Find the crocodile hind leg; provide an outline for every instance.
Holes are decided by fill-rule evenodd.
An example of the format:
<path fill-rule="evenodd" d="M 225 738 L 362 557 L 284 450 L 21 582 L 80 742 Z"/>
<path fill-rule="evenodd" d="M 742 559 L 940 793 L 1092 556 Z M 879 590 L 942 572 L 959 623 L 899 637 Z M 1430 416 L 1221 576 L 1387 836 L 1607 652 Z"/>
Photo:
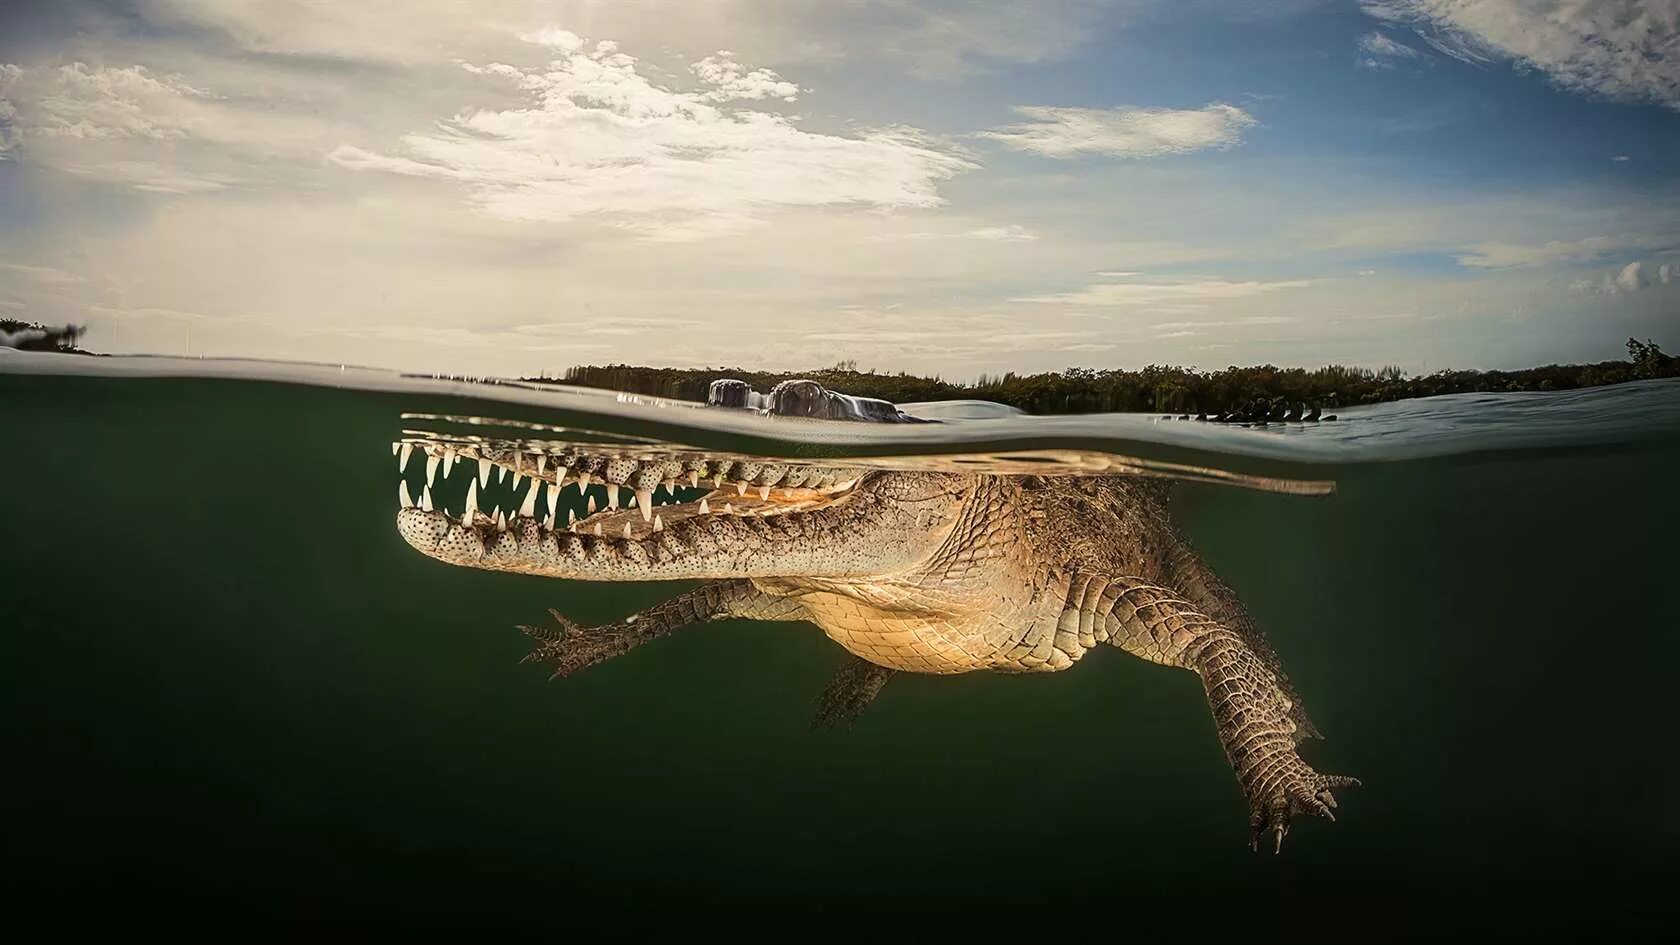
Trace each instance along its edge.
<path fill-rule="evenodd" d="M 762 620 L 799 620 L 804 613 L 796 601 L 762 593 L 748 580 L 713 581 L 613 623 L 583 628 L 551 607 L 549 612 L 558 628 L 522 625 L 518 628 L 535 642 L 534 648 L 521 662 L 543 662 L 554 668 L 550 678 L 569 676 L 578 671 L 624 654 L 646 642 L 664 637 L 683 627 L 732 617 Z"/>
<path fill-rule="evenodd" d="M 812 725 L 816 728 L 834 728 L 850 725 L 873 701 L 896 671 L 870 662 L 859 657 L 848 655 L 848 661 L 837 672 L 818 699 L 818 710 Z"/>
<path fill-rule="evenodd" d="M 1320 774 L 1301 758 L 1296 747 L 1305 734 L 1293 718 L 1292 690 L 1268 650 L 1256 649 L 1244 635 L 1199 612 L 1171 590 L 1138 579 L 1087 574 L 1075 577 L 1061 622 L 1064 629 L 1111 643 L 1152 662 L 1189 669 L 1200 675 L 1222 745 L 1249 805 L 1252 848 L 1257 848 L 1262 837 L 1270 836 L 1274 852 L 1280 848 L 1292 817 L 1305 812 L 1335 820 L 1333 788 L 1359 786 L 1357 778 Z"/>

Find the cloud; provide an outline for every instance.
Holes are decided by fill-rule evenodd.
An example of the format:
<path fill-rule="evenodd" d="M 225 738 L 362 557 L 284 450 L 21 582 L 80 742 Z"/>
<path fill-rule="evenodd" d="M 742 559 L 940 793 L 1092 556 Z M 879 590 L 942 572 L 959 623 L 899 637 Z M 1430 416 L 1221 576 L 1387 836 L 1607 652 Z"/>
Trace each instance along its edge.
<path fill-rule="evenodd" d="M 14 64 L 0 63 L 0 163 L 12 160 L 20 140 L 20 134 L 16 126 L 17 113 L 15 105 L 7 98 L 11 88 L 22 75 L 22 68 Z"/>
<path fill-rule="evenodd" d="M 1149 158 L 1208 149 L 1224 149 L 1238 145 L 1242 132 L 1258 123 L 1248 112 L 1230 104 L 1215 102 L 1198 109 L 1184 110 L 1124 106 L 1108 109 L 1042 106 L 1018 106 L 1015 111 L 1031 120 L 978 134 L 1012 148 L 1055 158 L 1070 158 L 1091 154 L 1136 158 Z"/>
<path fill-rule="evenodd" d="M 1610 159 L 1614 162 L 1623 163 L 1628 162 L 1632 159 L 1626 155 L 1615 155 Z"/>
<path fill-rule="evenodd" d="M 350 169 L 450 180 L 466 188 L 476 206 L 496 219 L 553 222 L 592 216 L 655 239 L 684 240 L 737 231 L 779 209 L 853 205 L 882 211 L 940 205 L 937 183 L 976 166 L 967 157 L 912 127 L 886 127 L 847 136 L 803 131 L 789 117 L 726 104 L 731 101 L 793 96 L 797 91 L 766 70 L 748 70 L 720 54 L 695 64 L 703 88 L 684 92 L 654 84 L 638 70 L 638 61 L 608 41 L 567 53 L 572 44 L 557 31 L 549 31 L 544 45 L 563 53 L 542 69 L 526 70 L 503 63 L 463 66 L 470 73 L 501 80 L 529 96 L 521 108 L 467 110 L 440 124 L 437 131 L 404 134 L 401 154 L 389 155 L 346 144 L 331 152 L 330 160 Z"/>
<path fill-rule="evenodd" d="M 881 234 L 871 237 L 872 241 L 885 242 L 943 240 L 975 240 L 991 242 L 1030 242 L 1038 239 L 1037 234 L 1021 225 L 1011 224 L 1000 226 L 990 226 L 952 232 L 939 232 L 921 231 Z"/>
<path fill-rule="evenodd" d="M 1680 111 L 1680 46 L 1674 42 L 1680 27 L 1680 0 L 1396 0 L 1363 0 L 1364 11 L 1386 22 L 1411 25 L 1426 42 L 1448 55 L 1478 65 L 1506 58 L 1542 71 L 1562 87 L 1627 101 L 1655 102 Z"/>
<path fill-rule="evenodd" d="M 208 97 L 176 76 L 158 77 L 139 64 L 122 68 L 94 67 L 77 61 L 48 72 L 43 83 L 28 100 L 27 131 L 30 136 L 61 137 L 99 141 L 134 138 L 160 140 L 186 138 L 200 122 L 192 107 L 192 100 Z M 17 70 L 13 78 L 22 78 L 22 70 Z"/>
<path fill-rule="evenodd" d="M 772 70 L 762 68 L 750 70 L 734 60 L 733 53 L 721 49 L 715 54 L 692 64 L 690 70 L 703 83 L 714 87 L 702 95 L 706 100 L 717 102 L 774 98 L 789 102 L 796 101 L 800 90 L 798 86 L 783 80 Z"/>
<path fill-rule="evenodd" d="M 1646 282 L 1642 274 L 1642 264 L 1639 260 L 1627 264 L 1618 274 L 1615 279 L 1616 286 L 1625 291 L 1637 291 L 1645 286 Z"/>
<path fill-rule="evenodd" d="M 1636 259 L 1613 272 L 1604 273 L 1601 277 L 1577 279 L 1569 284 L 1570 289 L 1591 294 L 1610 295 L 1639 292 L 1660 285 L 1669 285 L 1680 275 L 1673 264 L 1662 264 L 1656 267 L 1654 275 L 1647 275 L 1646 263 Z"/>
<path fill-rule="evenodd" d="M 1199 281 L 1160 283 L 1100 283 L 1072 292 L 1012 299 L 1019 302 L 1078 304 L 1096 306 L 1126 306 L 1165 302 L 1182 302 L 1194 300 L 1226 300 L 1252 297 L 1267 293 L 1310 286 L 1314 280 L 1260 281 L 1245 281 L 1203 280 Z"/>
<path fill-rule="evenodd" d="M 1539 244 L 1522 244 L 1502 242 L 1485 242 L 1468 247 L 1466 252 L 1455 257 L 1460 265 L 1472 268 L 1493 269 L 1523 267 L 1560 263 L 1589 261 L 1595 259 L 1617 247 L 1609 236 L 1596 236 L 1584 239 L 1568 241 L 1554 240 Z"/>
<path fill-rule="evenodd" d="M 1358 63 L 1363 67 L 1375 69 L 1392 68 L 1400 62 L 1421 59 L 1422 54 L 1411 47 L 1397 42 L 1380 32 L 1373 31 L 1361 36 L 1358 42 L 1358 49 L 1363 54 Z"/>

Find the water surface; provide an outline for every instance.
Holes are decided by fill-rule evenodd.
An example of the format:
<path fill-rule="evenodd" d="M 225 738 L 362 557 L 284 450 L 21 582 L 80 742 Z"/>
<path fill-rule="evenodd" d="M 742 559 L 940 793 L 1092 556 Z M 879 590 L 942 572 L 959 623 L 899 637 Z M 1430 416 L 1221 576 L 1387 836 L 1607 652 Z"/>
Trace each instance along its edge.
<path fill-rule="evenodd" d="M 1338 423 L 1245 430 L 1135 416 L 990 419 L 901 428 L 776 420 L 605 394 L 472 385 L 348 369 L 10 355 L 0 362 L 1 485 L 9 501 L 0 543 L 0 697 L 6 701 L 6 884 L 18 910 L 76 929 L 170 927 L 237 935 L 329 922 L 449 934 L 988 937 L 1016 933 L 1344 940 L 1458 933 L 1516 937 L 1659 928 L 1680 854 L 1671 730 L 1679 711 L 1674 476 L 1680 453 L 1680 384 L 1656 382 L 1581 392 L 1440 398 L 1346 411 Z M 1248 853 L 1245 810 L 1194 676 L 1107 650 L 1046 676 L 897 677 L 850 731 L 812 732 L 813 701 L 845 654 L 809 625 L 724 622 L 679 634 L 560 683 L 519 662 L 526 640 L 512 629 L 556 606 L 587 624 L 618 618 L 688 586 L 584 584 L 450 568 L 412 552 L 392 528 L 396 475 L 389 444 L 407 428 L 474 429 L 405 415 L 466 416 L 792 457 L 1064 451 L 1223 471 L 1236 476 L 1336 483 L 1319 498 L 1194 481 L 1179 484 L 1174 514 L 1266 629 L 1326 738 L 1303 749 L 1316 768 L 1361 776 L 1335 823 L 1299 822 L 1278 858 Z"/>

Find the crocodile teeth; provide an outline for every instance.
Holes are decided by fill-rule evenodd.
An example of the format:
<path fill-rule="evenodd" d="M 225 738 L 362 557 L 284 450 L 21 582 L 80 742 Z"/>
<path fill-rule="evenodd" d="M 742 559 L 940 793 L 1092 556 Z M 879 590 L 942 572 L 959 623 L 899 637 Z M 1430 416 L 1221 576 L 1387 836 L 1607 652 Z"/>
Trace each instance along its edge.
<path fill-rule="evenodd" d="M 759 490 L 759 495 L 762 500 L 767 501 L 769 497 L 771 488 L 769 485 L 762 485 Z"/>
<path fill-rule="evenodd" d="M 434 475 L 441 461 L 439 457 L 435 455 L 428 454 L 426 461 L 425 472 L 425 481 L 429 482 L 434 481 Z"/>
<path fill-rule="evenodd" d="M 558 466 L 556 470 L 555 487 L 556 492 L 564 486 L 567 477 L 569 473 L 569 468 L 564 466 Z"/>
<path fill-rule="evenodd" d="M 700 475 L 698 470 L 691 470 L 689 476 L 690 488 L 696 488 L 698 487 Z"/>
<path fill-rule="evenodd" d="M 622 535 L 625 539 L 629 539 L 633 537 L 633 534 L 630 523 L 626 522 L 623 527 Z"/>
<path fill-rule="evenodd" d="M 609 482 L 606 486 L 606 490 L 608 506 L 609 510 L 617 510 L 619 507 L 619 500 L 618 487 Z"/>
<path fill-rule="evenodd" d="M 537 486 L 533 479 L 531 486 L 527 491 L 520 507 L 520 515 L 527 518 L 532 518 L 535 514 L 535 504 L 537 496 Z"/>
<path fill-rule="evenodd" d="M 714 477 L 714 488 L 721 490 L 724 485 L 724 476 L 720 473 Z"/>
<path fill-rule="evenodd" d="M 481 489 L 488 486 L 490 472 L 492 465 L 490 461 L 481 457 L 478 461 L 478 483 Z"/>
<path fill-rule="evenodd" d="M 568 527 L 573 527 L 575 524 L 575 513 L 568 507 L 566 518 L 566 523 Z"/>
<path fill-rule="evenodd" d="M 724 505 L 724 514 L 734 514 L 735 510 L 732 503 L 726 502 Z"/>
<path fill-rule="evenodd" d="M 391 444 L 391 452 L 393 456 L 398 456 L 400 449 L 400 443 L 393 441 Z"/>
<path fill-rule="evenodd" d="M 412 452 L 412 444 L 405 442 L 400 446 L 398 470 L 402 471 L 406 469 L 407 464 Z"/>
<path fill-rule="evenodd" d="M 545 494 L 545 498 L 550 521 L 555 520 L 557 513 L 557 506 L 559 494 L 559 488 L 556 486 L 548 488 Z"/>
<path fill-rule="evenodd" d="M 593 534 L 598 537 L 603 536 L 603 530 L 600 523 L 596 523 L 593 527 Z"/>
<path fill-rule="evenodd" d="M 429 486 L 424 486 L 422 496 L 420 507 L 424 511 L 430 512 L 434 510 L 432 498 Z"/>
<path fill-rule="evenodd" d="M 405 482 L 399 481 L 399 500 L 401 508 L 410 508 L 415 505 L 409 493 Z"/>
<path fill-rule="evenodd" d="M 477 496 L 478 484 L 477 480 L 471 480 L 468 487 L 463 515 L 463 520 L 470 523 L 477 512 Z"/>
<path fill-rule="evenodd" d="M 745 495 L 747 490 L 748 484 L 743 480 L 736 482 L 737 494 L 741 496 Z"/>
<path fill-rule="evenodd" d="M 597 510 L 597 506 L 594 495 L 590 495 L 587 500 L 586 514 L 593 515 Z"/>
<path fill-rule="evenodd" d="M 536 454 L 535 472 L 536 476 L 540 478 L 545 470 L 546 464 L 546 454 Z"/>
<path fill-rule="evenodd" d="M 704 497 L 700 499 L 699 510 L 701 514 L 710 514 L 710 508 L 707 501 Z"/>
<path fill-rule="evenodd" d="M 650 521 L 653 516 L 652 507 L 653 495 L 651 490 L 644 489 L 635 491 L 635 500 L 644 522 Z"/>
<path fill-rule="evenodd" d="M 504 514 L 499 509 L 496 518 L 496 527 L 498 531 L 506 531 L 507 524 Z"/>
<path fill-rule="evenodd" d="M 664 528 L 662 520 L 662 516 L 656 515 L 653 518 L 653 532 L 661 532 Z"/>

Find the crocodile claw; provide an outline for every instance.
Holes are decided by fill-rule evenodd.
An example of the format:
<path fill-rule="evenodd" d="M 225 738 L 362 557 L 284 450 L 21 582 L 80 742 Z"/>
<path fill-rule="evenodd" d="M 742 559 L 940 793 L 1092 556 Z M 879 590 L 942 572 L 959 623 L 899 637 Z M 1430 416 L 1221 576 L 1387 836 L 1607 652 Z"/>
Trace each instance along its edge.
<path fill-rule="evenodd" d="M 551 665 L 553 669 L 550 679 L 566 677 L 580 670 L 627 652 L 632 647 L 617 630 L 623 625 L 611 625 L 593 628 L 584 628 L 554 609 L 549 607 L 549 613 L 559 629 L 522 625 L 517 627 L 535 642 L 533 650 L 521 659 L 521 663 L 540 662 Z"/>
<path fill-rule="evenodd" d="M 1335 821 L 1334 809 L 1338 806 L 1331 789 L 1362 786 L 1356 777 L 1320 774 L 1299 760 L 1282 778 L 1265 785 L 1265 794 L 1250 793 L 1251 850 L 1258 851 L 1263 836 L 1270 834 L 1274 854 L 1280 852 L 1283 841 L 1290 829 L 1290 819 L 1299 814 L 1311 814 Z"/>

